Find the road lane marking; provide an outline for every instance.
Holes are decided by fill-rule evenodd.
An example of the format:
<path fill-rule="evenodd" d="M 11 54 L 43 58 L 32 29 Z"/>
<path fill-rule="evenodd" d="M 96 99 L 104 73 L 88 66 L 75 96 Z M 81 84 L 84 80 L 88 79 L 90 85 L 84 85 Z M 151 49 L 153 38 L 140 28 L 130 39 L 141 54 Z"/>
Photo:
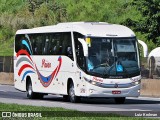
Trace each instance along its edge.
<path fill-rule="evenodd" d="M 153 110 L 148 110 L 144 109 L 146 110 L 140 109 L 130 109 L 130 111 L 151 111 Z"/>
<path fill-rule="evenodd" d="M 0 92 L 4 92 L 13 93 L 24 93 L 22 92 L 16 91 L 12 91 L 0 90 Z"/>
<path fill-rule="evenodd" d="M 8 92 L 4 90 L 0 90 L 0 92 Z"/>

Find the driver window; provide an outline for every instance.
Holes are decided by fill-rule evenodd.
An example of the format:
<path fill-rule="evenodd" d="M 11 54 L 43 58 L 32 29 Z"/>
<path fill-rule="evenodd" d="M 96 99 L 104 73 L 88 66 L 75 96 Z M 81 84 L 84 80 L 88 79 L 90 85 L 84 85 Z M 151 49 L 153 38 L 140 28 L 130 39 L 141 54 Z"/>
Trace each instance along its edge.
<path fill-rule="evenodd" d="M 85 57 L 84 56 L 82 44 L 78 41 L 78 38 L 83 38 L 85 37 L 81 34 L 76 32 L 72 33 L 74 34 L 75 45 L 76 57 L 77 63 L 79 67 L 83 70 L 85 70 Z"/>

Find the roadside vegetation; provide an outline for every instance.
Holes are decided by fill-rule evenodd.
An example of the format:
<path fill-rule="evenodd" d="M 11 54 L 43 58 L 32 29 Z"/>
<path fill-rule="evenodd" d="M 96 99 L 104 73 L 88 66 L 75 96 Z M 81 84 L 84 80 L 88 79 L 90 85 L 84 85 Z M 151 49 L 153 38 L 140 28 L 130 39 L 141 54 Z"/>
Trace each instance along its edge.
<path fill-rule="evenodd" d="M 136 34 L 138 38 L 144 41 L 148 44 L 150 50 L 160 45 L 160 4 L 159 0 L 148 0 L 150 1 L 142 0 L 93 0 L 52 0 L 1 0 L 0 3 L 0 56 L 13 56 L 14 38 L 15 33 L 19 29 L 24 29 L 36 27 L 56 24 L 60 22 L 86 21 L 99 21 L 112 23 L 125 25 L 131 28 Z"/>
<path fill-rule="evenodd" d="M 50 119 L 53 120 L 84 120 L 108 120 L 106 119 L 113 120 L 145 120 L 151 120 L 146 118 L 131 117 L 127 117 L 119 115 L 109 113 L 109 114 L 91 113 L 87 113 L 78 111 L 70 110 L 62 108 L 48 107 L 44 107 L 30 106 L 14 104 L 10 104 L 0 103 L 0 111 L 11 112 L 11 111 L 17 113 L 15 112 L 22 113 L 26 113 L 24 112 L 31 113 L 41 113 L 42 117 L 43 118 L 33 118 L 39 120 L 39 119 L 46 120 Z M 21 119 L 20 117 L 19 119 Z"/>

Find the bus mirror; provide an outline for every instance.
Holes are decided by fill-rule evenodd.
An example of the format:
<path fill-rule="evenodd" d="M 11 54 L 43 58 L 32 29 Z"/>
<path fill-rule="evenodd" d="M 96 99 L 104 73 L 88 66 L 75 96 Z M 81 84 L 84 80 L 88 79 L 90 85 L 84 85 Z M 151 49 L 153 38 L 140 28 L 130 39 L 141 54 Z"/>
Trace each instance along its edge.
<path fill-rule="evenodd" d="M 143 53 L 144 57 L 148 57 L 148 47 L 146 43 L 141 40 L 138 40 L 138 43 L 142 45 L 143 49 Z"/>
<path fill-rule="evenodd" d="M 79 42 L 82 44 L 83 48 L 84 56 L 86 56 L 87 58 L 88 54 L 88 48 L 87 44 L 84 39 L 80 38 L 78 38 Z"/>

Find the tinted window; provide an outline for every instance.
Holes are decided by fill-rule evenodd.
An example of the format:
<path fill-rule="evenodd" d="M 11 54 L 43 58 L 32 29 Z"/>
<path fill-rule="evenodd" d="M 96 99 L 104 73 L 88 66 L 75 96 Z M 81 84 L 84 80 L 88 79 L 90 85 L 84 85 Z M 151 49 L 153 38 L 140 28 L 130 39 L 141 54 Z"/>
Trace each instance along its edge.
<path fill-rule="evenodd" d="M 21 35 L 23 34 L 17 35 L 16 34 L 15 43 L 15 51 L 17 52 L 22 49 L 23 49 L 27 50 L 29 54 L 38 55 L 65 55 L 73 59 L 72 46 L 71 34 L 70 32 L 66 32 L 64 33 L 52 33 L 34 34 L 29 34 Z"/>
<path fill-rule="evenodd" d="M 32 54 L 31 43 L 29 38 L 28 35 L 16 35 L 15 42 L 15 51 L 17 52 L 22 49 L 25 50 L 30 54 Z"/>
<path fill-rule="evenodd" d="M 79 67 L 83 70 L 85 70 L 85 57 L 84 56 L 82 44 L 78 41 L 78 38 L 83 38 L 85 37 L 81 34 L 76 32 L 72 33 L 74 34 L 75 48 L 76 54 L 77 63 Z"/>

